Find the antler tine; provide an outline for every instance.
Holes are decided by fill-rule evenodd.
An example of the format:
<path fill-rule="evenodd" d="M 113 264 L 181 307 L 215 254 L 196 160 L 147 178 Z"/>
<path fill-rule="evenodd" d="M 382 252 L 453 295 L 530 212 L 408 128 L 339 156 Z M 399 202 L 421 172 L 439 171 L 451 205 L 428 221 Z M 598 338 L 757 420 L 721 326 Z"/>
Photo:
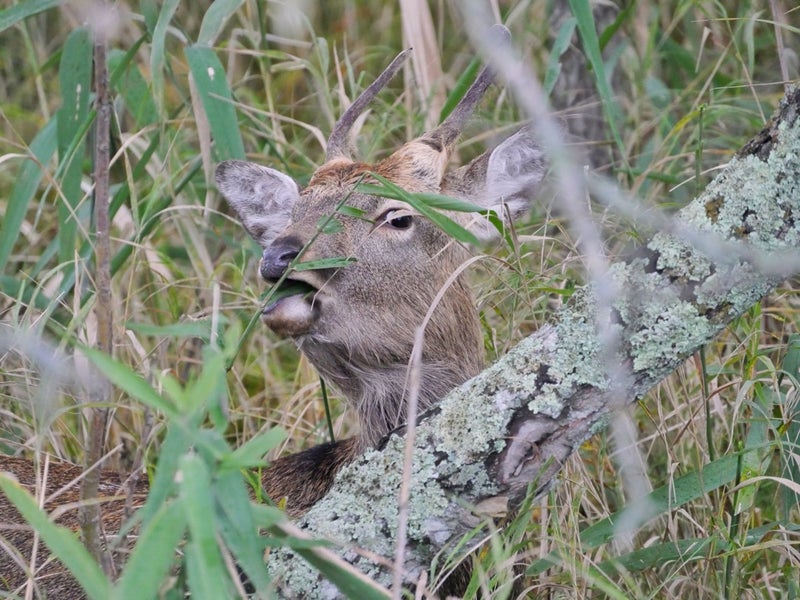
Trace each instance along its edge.
<path fill-rule="evenodd" d="M 442 123 L 424 137 L 435 139 L 445 147 L 453 144 L 477 105 L 494 79 L 494 71 L 489 67 L 484 67 L 476 79 L 456 106 Z M 504 25 L 493 25 L 486 34 L 493 44 L 509 44 L 511 37 L 510 32 Z"/>
<path fill-rule="evenodd" d="M 351 129 L 356 120 L 374 98 L 388 83 L 394 76 L 403 64 L 411 51 L 410 48 L 400 53 L 376 80 L 354 101 L 337 122 L 327 142 L 326 161 L 340 157 L 349 157 L 348 146 L 348 136 Z"/>

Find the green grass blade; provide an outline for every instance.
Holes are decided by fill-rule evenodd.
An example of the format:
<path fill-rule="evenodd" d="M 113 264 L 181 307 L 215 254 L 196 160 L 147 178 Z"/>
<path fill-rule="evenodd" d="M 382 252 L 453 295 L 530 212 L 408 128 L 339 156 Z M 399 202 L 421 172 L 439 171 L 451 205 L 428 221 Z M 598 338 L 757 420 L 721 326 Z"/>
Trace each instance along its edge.
<path fill-rule="evenodd" d="M 619 532 L 618 526 L 619 522 L 629 522 L 628 516 L 632 513 L 640 515 L 639 521 L 650 519 L 700 497 L 722 486 L 735 481 L 738 459 L 738 455 L 728 455 L 704 466 L 701 472 L 693 472 L 677 478 L 669 485 L 658 488 L 643 498 L 632 503 L 620 511 L 588 528 L 582 532 L 581 538 L 588 547 L 593 548 L 609 541 Z M 642 506 L 647 510 L 642 512 Z"/>
<path fill-rule="evenodd" d="M 379 186 L 359 186 L 359 190 L 367 189 L 369 193 L 402 200 L 407 203 L 451 237 L 459 241 L 477 246 L 481 244 L 476 236 L 467 229 L 445 215 L 430 206 L 417 195 L 407 192 L 395 184 L 377 174 L 372 175 L 383 185 Z"/>
<path fill-rule="evenodd" d="M 706 538 L 692 538 L 655 544 L 603 562 L 599 565 L 600 571 L 608 573 L 618 571 L 621 567 L 630 572 L 643 571 L 650 569 L 656 569 L 669 562 L 677 561 L 681 564 L 689 561 L 707 558 L 712 547 L 716 556 L 722 556 L 729 552 L 731 546 L 729 541 L 718 536 Z M 740 546 L 747 547 L 758 543 L 775 532 L 796 532 L 800 530 L 800 526 L 793 523 L 782 523 L 770 522 L 761 526 L 750 529 L 742 541 Z"/>
<path fill-rule="evenodd" d="M 183 504 L 179 501 L 172 501 L 162 505 L 148 525 L 141 530 L 133 550 L 127 562 L 123 573 L 114 590 L 113 598 L 120 600 L 135 598 L 156 598 L 164 578 L 170 571 L 174 561 L 176 551 L 186 528 L 186 521 Z"/>
<path fill-rule="evenodd" d="M 165 57 L 166 53 L 166 37 L 168 27 L 179 4 L 179 0 L 166 0 L 161 7 L 152 35 L 152 39 L 150 61 L 151 77 L 153 92 L 153 97 L 159 109 L 160 114 L 164 115 L 164 71 L 167 66 Z"/>
<path fill-rule="evenodd" d="M 365 193 L 405 201 L 409 195 L 413 195 L 413 198 L 432 208 L 457 212 L 486 212 L 485 208 L 457 198 L 433 193 L 415 193 L 411 194 L 398 187 L 399 191 L 388 189 L 384 186 L 378 186 L 370 184 L 361 184 L 358 189 Z"/>
<path fill-rule="evenodd" d="M 31 16 L 63 4 L 66 0 L 28 0 L 19 3 L 4 10 L 0 11 L 0 33 L 12 26 Z"/>
<path fill-rule="evenodd" d="M 40 289 L 36 288 L 34 284 L 26 280 L 21 280 L 20 278 L 7 275 L 0 275 L 0 292 L 11 298 L 13 298 L 27 306 L 33 306 L 37 309 L 43 311 L 52 310 L 52 318 L 63 324 L 64 320 L 63 315 L 55 311 L 56 304 L 51 299 L 44 295 Z"/>
<path fill-rule="evenodd" d="M 211 6 L 206 11 L 201 26 L 197 41 L 198 45 L 204 45 L 211 46 L 225 25 L 232 15 L 242 4 L 244 0 L 215 0 Z"/>
<path fill-rule="evenodd" d="M 216 477 L 217 503 L 220 522 L 218 529 L 221 533 L 225 543 L 232 553 L 238 566 L 242 569 L 256 590 L 265 590 L 269 588 L 270 580 L 264 559 L 264 539 L 257 534 L 258 530 L 254 516 L 253 505 L 250 500 L 241 472 L 237 470 L 220 474 Z"/>
<path fill-rule="evenodd" d="M 292 265 L 292 269 L 299 272 L 316 270 L 344 268 L 358 261 L 355 257 L 330 257 L 332 258 L 321 259 L 310 261 L 299 262 Z M 274 298 L 278 298 L 277 294 Z"/>
<path fill-rule="evenodd" d="M 159 134 L 157 130 L 152 140 L 133 169 L 130 177 L 130 181 L 140 181 L 146 174 L 146 168 L 159 143 Z M 127 181 L 118 186 L 115 191 L 110 206 L 110 215 L 113 220 L 120 207 L 130 198 L 130 189 Z M 124 244 L 112 260 L 112 276 L 123 265 L 137 244 Z M 70 292 L 75 282 L 74 262 L 70 262 L 63 270 L 63 279 L 60 292 L 65 293 Z M 30 273 L 31 278 L 35 279 L 42 270 L 48 264 L 55 252 L 48 246 Z M 90 240 L 85 240 L 80 250 L 80 257 L 87 261 L 92 252 L 92 246 Z M 149 233 L 152 226 L 145 231 L 140 231 L 137 241 Z M 88 292 L 82 299 L 83 304 L 92 295 Z M 165 197 L 162 201 L 165 207 L 170 200 Z"/>
<path fill-rule="evenodd" d="M 225 72 L 215 53 L 209 48 L 196 45 L 185 49 L 185 53 L 215 141 L 215 151 L 217 160 L 242 159 L 246 156 L 232 100 L 232 93 L 225 76 Z"/>
<path fill-rule="evenodd" d="M 561 64 L 560 59 L 564 52 L 569 48 L 576 24 L 576 19 L 572 17 L 565 20 L 560 27 L 553 44 L 546 67 L 543 88 L 546 95 L 550 95 L 561 72 Z"/>
<path fill-rule="evenodd" d="M 634 15 L 637 4 L 636 2 L 629 2 L 628 5 L 619 12 L 613 22 L 607 27 L 603 31 L 599 37 L 599 46 L 601 51 L 603 51 L 622 25 Z"/>
<path fill-rule="evenodd" d="M 84 125 L 88 118 L 90 109 L 89 101 L 92 78 L 93 47 L 88 30 L 83 27 L 73 31 L 66 40 L 63 50 L 59 71 L 59 79 L 62 97 L 62 105 L 57 114 L 57 133 L 59 156 L 63 168 L 60 185 L 62 196 L 58 204 L 59 220 L 59 262 L 66 263 L 74 258 L 77 234 L 77 213 L 83 193 L 81 189 L 82 163 L 85 148 L 83 143 Z"/>
<path fill-rule="evenodd" d="M 43 168 L 50 160 L 56 151 L 57 139 L 56 141 L 57 123 L 56 119 L 51 119 L 37 134 L 30 145 L 30 152 L 31 158 L 24 159 L 11 192 L 10 197 L 6 205 L 6 213 L 0 223 L 0 273 L 4 272 L 11 253 L 18 237 L 29 206 L 43 176 Z"/>
<path fill-rule="evenodd" d="M 602 104 L 607 117 L 610 130 L 616 144 L 622 156 L 625 156 L 625 148 L 619 130 L 619 125 L 622 121 L 618 103 L 614 99 L 613 94 L 608 82 L 603 61 L 591 6 L 589 0 L 569 0 L 569 4 L 576 20 L 579 33 L 581 37 L 586 58 L 591 66 Z"/>
<path fill-rule="evenodd" d="M 141 129 L 156 123 L 158 119 L 158 111 L 151 95 L 150 87 L 137 66 L 131 63 L 134 53 L 117 50 L 111 50 L 108 59 L 109 69 L 114 75 L 111 79 L 111 84 L 114 91 L 125 100 L 125 105 L 132 115 L 137 128 Z"/>
<path fill-rule="evenodd" d="M 440 112 L 439 122 L 442 123 L 462 99 L 475 79 L 482 63 L 479 58 L 472 59 L 467 67 L 459 77 L 453 89 L 449 94 Z"/>
<path fill-rule="evenodd" d="M 177 470 L 178 472 L 180 458 L 188 451 L 192 444 L 190 437 L 184 429 L 176 426 L 170 426 L 161 445 L 155 474 L 152 479 L 149 493 L 145 504 L 136 514 L 142 519 L 142 527 L 147 527 L 167 499 L 174 492 Z"/>
<path fill-rule="evenodd" d="M 210 492 L 212 481 L 204 461 L 197 454 L 188 454 L 181 457 L 179 471 L 182 504 L 185 510 L 190 539 L 186 552 L 188 577 L 192 598 L 214 600 L 231 597 L 229 586 L 230 576 L 218 544 L 215 529 L 216 517 Z"/>
<path fill-rule="evenodd" d="M 52 523 L 47 514 L 39 508 L 33 497 L 19 484 L 8 476 L 0 473 L 0 489 L 28 523 L 36 530 L 52 553 L 57 557 L 72 574 L 90 599 L 105 600 L 109 597 L 110 585 L 102 571 L 71 530 Z"/>
<path fill-rule="evenodd" d="M 721 539 L 705 538 L 682 539 L 677 542 L 665 542 L 634 551 L 619 557 L 602 562 L 598 568 L 603 572 L 612 572 L 619 571 L 621 567 L 630 572 L 642 571 L 663 566 L 666 562 L 678 561 L 682 564 L 689 561 L 707 558 L 709 547 L 713 544 L 716 552 L 723 553 L 728 550 L 728 543 Z"/>
<path fill-rule="evenodd" d="M 129 367 L 100 351 L 85 346 L 82 350 L 101 372 L 107 378 L 117 387 L 140 402 L 151 408 L 162 412 L 171 419 L 175 419 L 179 417 L 172 404 L 164 398 L 143 378 Z"/>
<path fill-rule="evenodd" d="M 335 585 L 346 597 L 355 599 L 366 598 L 374 599 L 391 598 L 389 592 L 368 578 L 353 566 L 347 563 L 335 554 L 322 552 L 317 548 L 304 548 L 296 546 L 292 550 L 300 555 Z"/>
<path fill-rule="evenodd" d="M 211 319 L 200 319 L 202 320 L 172 323 L 165 325 L 158 325 L 150 323 L 140 323 L 129 321 L 125 323 L 126 329 L 145 335 L 164 337 L 173 337 L 177 338 L 196 337 L 206 340 L 210 339 L 211 335 Z"/>
<path fill-rule="evenodd" d="M 260 466 L 264 464 L 264 455 L 270 450 L 276 447 L 287 435 L 285 431 L 279 427 L 275 427 L 252 438 L 231 453 L 230 456 L 225 458 L 221 467 L 237 469 L 241 469 Z"/>
<path fill-rule="evenodd" d="M 735 481 L 737 472 L 738 455 L 728 455 L 706 465 L 701 472 L 694 472 L 675 479 L 672 483 L 657 489 L 614 514 L 585 529 L 581 534 L 581 544 L 584 549 L 592 549 L 610 541 L 616 534 L 638 528 L 642 523 L 707 494 L 713 490 Z M 559 554 L 555 552 L 547 557 L 534 562 L 527 570 L 528 575 L 536 576 L 560 562 Z M 628 525 L 625 529 L 620 529 L 620 524 Z"/>

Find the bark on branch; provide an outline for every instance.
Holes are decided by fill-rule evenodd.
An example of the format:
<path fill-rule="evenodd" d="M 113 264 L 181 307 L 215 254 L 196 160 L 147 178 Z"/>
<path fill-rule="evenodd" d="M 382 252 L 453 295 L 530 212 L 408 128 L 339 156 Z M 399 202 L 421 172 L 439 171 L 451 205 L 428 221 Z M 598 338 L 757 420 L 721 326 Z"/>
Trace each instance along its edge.
<path fill-rule="evenodd" d="M 512 508 L 520 503 L 532 481 L 540 493 L 548 489 L 566 459 L 589 437 L 604 427 L 611 413 L 638 399 L 785 278 L 800 271 L 800 90 L 789 91 L 774 119 L 744 147 L 699 198 L 678 213 L 669 233 L 657 232 L 642 251 L 610 268 L 616 295 L 612 306 L 599 306 L 592 286 L 581 289 L 558 315 L 556 321 L 522 342 L 501 360 L 448 395 L 417 427 L 405 560 L 405 584 L 414 584 L 439 550 L 461 538 L 481 521 L 474 508 L 507 500 Z M 332 491 L 306 515 L 299 525 L 313 536 L 335 540 L 344 559 L 384 585 L 391 584 L 390 559 L 379 565 L 353 549 L 360 547 L 385 558 L 393 556 L 404 445 L 403 435 L 393 435 L 382 450 L 369 453 L 341 473 Z M 296 555 L 283 550 L 270 556 L 271 568 L 287 597 L 336 597 L 336 589 Z"/>

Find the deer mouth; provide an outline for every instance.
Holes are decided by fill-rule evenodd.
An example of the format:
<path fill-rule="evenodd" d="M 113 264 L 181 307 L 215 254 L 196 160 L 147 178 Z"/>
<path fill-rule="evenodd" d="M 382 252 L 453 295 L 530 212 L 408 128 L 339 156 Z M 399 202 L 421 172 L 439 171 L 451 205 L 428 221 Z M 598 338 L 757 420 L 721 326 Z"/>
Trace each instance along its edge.
<path fill-rule="evenodd" d="M 319 290 L 315 286 L 303 280 L 287 277 L 272 293 L 272 298 L 262 312 L 262 321 L 276 333 L 282 335 L 296 337 L 308 333 L 311 327 L 316 321 L 319 315 L 319 302 L 314 302 Z"/>

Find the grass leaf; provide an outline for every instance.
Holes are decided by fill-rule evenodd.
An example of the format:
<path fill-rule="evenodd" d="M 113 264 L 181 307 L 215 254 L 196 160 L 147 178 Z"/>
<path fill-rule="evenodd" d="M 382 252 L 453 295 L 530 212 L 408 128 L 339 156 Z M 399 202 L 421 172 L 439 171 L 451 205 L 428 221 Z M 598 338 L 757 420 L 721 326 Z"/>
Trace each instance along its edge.
<path fill-rule="evenodd" d="M 232 93 L 228 84 L 223 67 L 212 49 L 196 45 L 185 49 L 185 54 L 212 132 L 215 143 L 216 158 L 220 160 L 235 159 L 244 159 L 245 153 L 237 119 L 232 100 Z"/>
<path fill-rule="evenodd" d="M 276 447 L 287 435 L 285 431 L 279 427 L 275 427 L 252 438 L 235 450 L 227 457 L 223 461 L 221 467 L 226 468 L 241 469 L 260 466 L 264 464 L 264 457 L 268 451 Z"/>
<path fill-rule="evenodd" d="M 158 14 L 158 18 L 153 29 L 150 57 L 150 65 L 153 96 L 159 109 L 159 113 L 164 117 L 164 71 L 168 65 L 166 57 L 166 37 L 169 25 L 179 5 L 179 0 L 165 0 Z"/>
<path fill-rule="evenodd" d="M 30 145 L 30 158 L 24 158 L 6 206 L 6 212 L 0 224 L 0 274 L 4 271 L 10 255 L 19 236 L 21 226 L 25 219 L 29 207 L 44 174 L 43 168 L 55 153 L 57 145 L 57 119 L 51 119 L 36 135 Z"/>
<path fill-rule="evenodd" d="M 700 473 L 694 472 L 675 479 L 668 485 L 657 489 L 645 496 L 634 501 L 618 512 L 598 522 L 581 532 L 581 544 L 584 549 L 592 549 L 610 541 L 616 534 L 633 531 L 645 522 L 659 515 L 683 505 L 724 485 L 734 482 L 736 478 L 738 458 L 736 455 L 728 455 L 706 465 Z M 536 561 L 527 570 L 528 575 L 537 576 L 561 561 L 557 551 L 547 557 Z M 620 529 L 621 524 L 626 527 Z"/>
<path fill-rule="evenodd" d="M 249 581 L 257 591 L 269 590 L 270 580 L 264 559 L 265 541 L 259 534 L 253 509 L 255 505 L 250 500 L 241 472 L 237 471 L 229 471 L 218 474 L 215 484 L 219 523 L 218 529 L 221 533 L 225 543 L 232 553 L 238 566 L 244 571 Z"/>
<path fill-rule="evenodd" d="M 129 367 L 102 352 L 85 346 L 82 350 L 102 373 L 106 377 L 116 386 L 148 407 L 162 412 L 173 419 L 178 416 L 173 405 L 164 398 L 144 379 Z"/>
<path fill-rule="evenodd" d="M 589 0 L 568 0 L 571 9 L 576 20 L 586 57 L 592 68 L 595 81 L 608 122 L 609 128 L 622 157 L 626 156 L 625 148 L 619 130 L 619 125 L 622 121 L 622 116 L 609 84 L 601 51 L 591 7 Z"/>
<path fill-rule="evenodd" d="M 197 337 L 206 340 L 210 339 L 212 319 L 202 319 L 195 321 L 187 321 L 163 325 L 159 325 L 148 323 L 141 323 L 129 321 L 125 323 L 125 328 L 144 335 L 181 338 L 192 337 Z M 222 322 L 224 325 L 224 318 Z"/>
<path fill-rule="evenodd" d="M 206 465 L 198 455 L 190 453 L 181 457 L 178 475 L 180 483 L 180 495 L 185 512 L 189 533 L 189 542 L 186 550 L 188 579 L 193 598 L 214 600 L 231 597 L 230 576 L 218 544 L 215 529 L 216 518 L 212 501 L 212 496 L 208 493 L 211 488 L 211 477 Z"/>
<path fill-rule="evenodd" d="M 59 70 L 59 80 L 62 98 L 62 105 L 57 114 L 57 134 L 59 159 L 63 168 L 60 189 L 61 193 L 58 204 L 59 218 L 59 261 L 65 263 L 73 260 L 75 250 L 78 227 L 78 210 L 83 193 L 81 189 L 84 149 L 82 125 L 87 121 L 89 113 L 89 96 L 92 80 L 93 48 L 88 29 L 79 27 L 69 35 L 65 43 Z"/>
<path fill-rule="evenodd" d="M 576 24 L 576 20 L 573 16 L 564 20 L 559 29 L 550 52 L 546 69 L 543 85 L 544 92 L 548 97 L 554 88 L 561 70 L 561 64 L 560 59 L 564 52 L 569 48 Z"/>
<path fill-rule="evenodd" d="M 295 271 L 304 271 L 343 268 L 358 261 L 355 257 L 333 257 L 331 258 L 314 260 L 312 261 L 300 262 L 292 265 L 292 269 Z"/>
<path fill-rule="evenodd" d="M 147 526 L 142 528 L 137 538 L 135 546 L 115 587 L 113 598 L 120 600 L 135 598 L 156 598 L 164 578 L 169 572 L 174 562 L 175 554 L 186 528 L 186 519 L 183 505 L 179 499 L 163 503 Z"/>
<path fill-rule="evenodd" d="M 0 11 L 0 33 L 27 18 L 49 9 L 63 4 L 67 0 L 24 0 L 6 9 Z"/>
<path fill-rule="evenodd" d="M 392 182 L 377 174 L 372 174 L 383 186 L 359 186 L 360 190 L 377 195 L 398 199 L 407 203 L 432 222 L 449 236 L 459 241 L 477 246 L 481 244 L 476 236 L 457 222 L 428 205 L 423 198 L 430 195 L 418 195 L 407 192 Z M 452 201 L 457 205 L 469 205 L 454 199 L 447 199 Z M 441 199 L 447 198 L 443 196 L 436 196 Z"/>
<path fill-rule="evenodd" d="M 205 45 L 210 46 L 214 44 L 214 41 L 233 14 L 245 0 L 215 0 L 205 11 L 197 41 L 198 45 Z"/>
<path fill-rule="evenodd" d="M 473 58 L 468 65 L 462 72 L 448 96 L 440 112 L 439 119 L 440 123 L 444 121 L 463 98 L 476 78 L 482 64 L 480 58 Z"/>
<path fill-rule="evenodd" d="M 123 52 L 119 50 L 110 50 L 108 58 L 109 69 L 114 75 L 111 79 L 111 83 L 115 92 L 125 100 L 125 105 L 130 112 L 138 128 L 143 128 L 158 122 L 158 110 L 151 94 L 150 86 L 137 66 L 130 62 L 134 55 L 130 52 Z"/>

